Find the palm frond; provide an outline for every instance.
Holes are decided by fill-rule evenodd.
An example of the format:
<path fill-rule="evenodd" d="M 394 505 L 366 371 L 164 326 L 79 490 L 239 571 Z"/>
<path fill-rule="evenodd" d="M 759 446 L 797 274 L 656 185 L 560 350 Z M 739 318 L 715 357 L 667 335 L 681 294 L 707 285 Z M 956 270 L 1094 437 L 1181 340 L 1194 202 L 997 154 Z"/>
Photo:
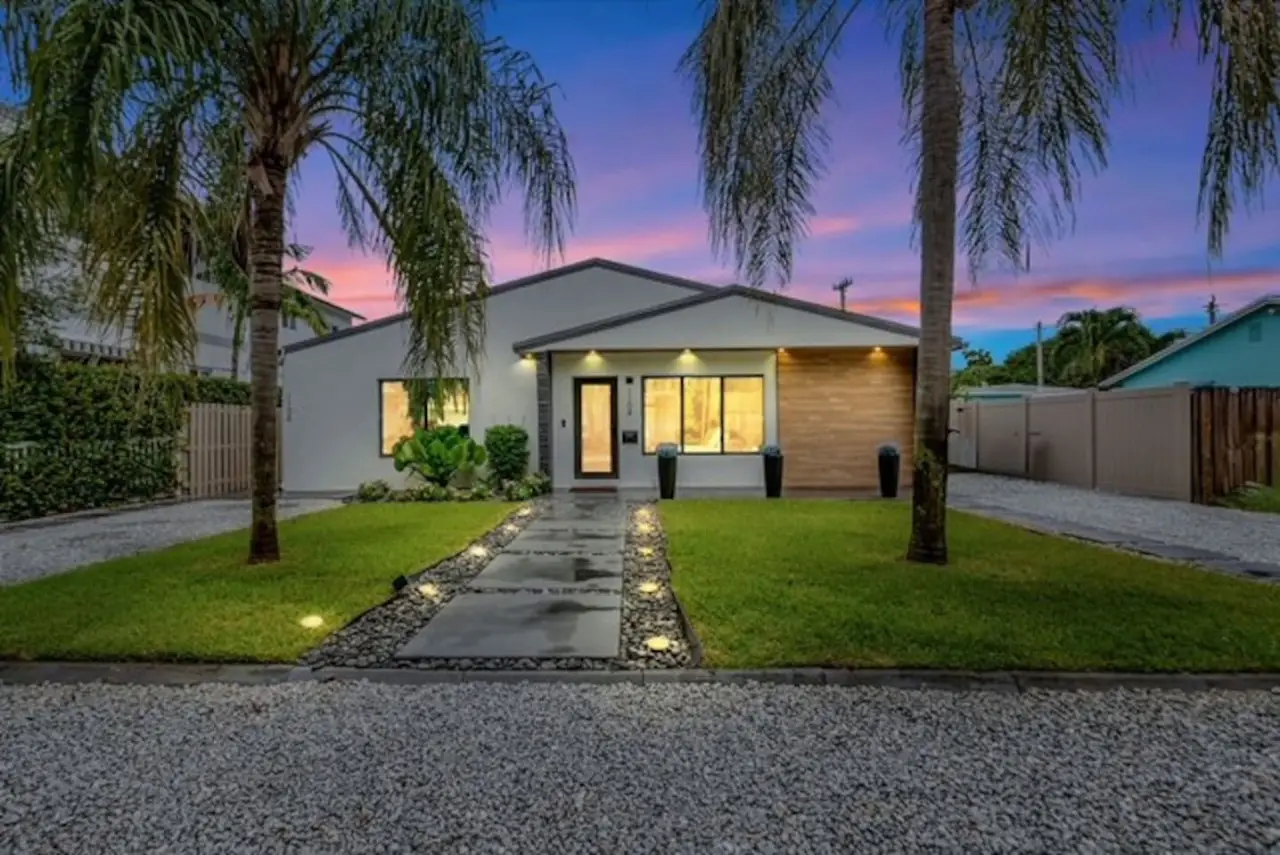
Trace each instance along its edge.
<path fill-rule="evenodd" d="M 1247 206 L 1262 202 L 1267 181 L 1280 174 L 1280 147 L 1277 142 L 1280 119 L 1280 4 L 1273 2 L 1237 2 L 1233 0 L 1198 0 L 1196 22 L 1200 59 L 1212 61 L 1212 91 L 1206 142 L 1199 177 L 1197 216 L 1207 221 L 1208 250 L 1213 257 L 1221 256 L 1238 198 Z"/>
<path fill-rule="evenodd" d="M 784 286 L 792 275 L 795 244 L 807 234 L 807 221 L 814 211 L 810 201 L 813 185 L 823 172 L 828 137 L 821 121 L 821 109 L 832 89 L 826 61 L 835 53 L 843 31 L 859 3 L 839 0 L 745 0 L 729 3 L 712 3 L 697 38 L 680 61 L 680 70 L 692 84 L 694 112 L 698 120 L 703 202 L 709 216 L 711 247 L 717 255 L 730 257 L 749 284 L 759 287 L 769 280 Z"/>

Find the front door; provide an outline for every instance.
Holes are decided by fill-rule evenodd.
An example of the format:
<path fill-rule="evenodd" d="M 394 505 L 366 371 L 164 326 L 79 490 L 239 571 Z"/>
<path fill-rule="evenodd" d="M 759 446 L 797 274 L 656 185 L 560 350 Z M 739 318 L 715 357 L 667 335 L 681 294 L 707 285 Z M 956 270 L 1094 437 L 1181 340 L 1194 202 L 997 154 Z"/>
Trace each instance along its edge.
<path fill-rule="evenodd" d="M 585 479 L 590 478 L 614 479 L 618 478 L 618 453 L 616 421 L 617 379 L 612 378 L 575 378 L 575 429 L 576 477 Z"/>

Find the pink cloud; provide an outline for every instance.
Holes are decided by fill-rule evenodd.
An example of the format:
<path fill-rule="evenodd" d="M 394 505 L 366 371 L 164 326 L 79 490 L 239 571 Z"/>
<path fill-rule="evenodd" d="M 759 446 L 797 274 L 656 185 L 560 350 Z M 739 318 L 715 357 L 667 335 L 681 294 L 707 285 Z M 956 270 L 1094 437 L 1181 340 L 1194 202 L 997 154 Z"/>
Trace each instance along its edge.
<path fill-rule="evenodd" d="M 1280 291 L 1280 266 L 1247 270 L 1224 271 L 1212 274 L 1185 271 L 1139 274 L 1126 276 L 1061 278 L 979 287 L 958 283 L 955 291 L 953 323 L 968 328 L 1003 329 L 1032 326 L 1038 321 L 1052 324 L 1066 311 L 1092 307 L 1131 306 L 1150 319 L 1195 312 L 1211 293 L 1217 296 L 1225 311 L 1237 308 L 1265 293 Z M 915 321 L 920 314 L 916 283 L 903 281 L 900 293 L 851 300 L 851 308 L 861 312 Z"/>

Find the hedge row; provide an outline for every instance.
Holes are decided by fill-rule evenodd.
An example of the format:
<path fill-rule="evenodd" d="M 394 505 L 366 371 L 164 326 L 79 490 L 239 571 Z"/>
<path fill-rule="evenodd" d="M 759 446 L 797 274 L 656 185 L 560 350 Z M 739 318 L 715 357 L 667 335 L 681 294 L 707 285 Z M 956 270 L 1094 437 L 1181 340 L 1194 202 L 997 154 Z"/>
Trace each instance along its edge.
<path fill-rule="evenodd" d="M 93 366 L 70 362 L 25 359 L 20 362 L 14 383 L 0 389 L 0 519 L 14 520 L 156 498 L 172 494 L 178 482 L 177 448 L 187 406 L 192 403 L 249 404 L 249 385 L 229 379 L 172 375 L 146 377 L 119 366 Z"/>

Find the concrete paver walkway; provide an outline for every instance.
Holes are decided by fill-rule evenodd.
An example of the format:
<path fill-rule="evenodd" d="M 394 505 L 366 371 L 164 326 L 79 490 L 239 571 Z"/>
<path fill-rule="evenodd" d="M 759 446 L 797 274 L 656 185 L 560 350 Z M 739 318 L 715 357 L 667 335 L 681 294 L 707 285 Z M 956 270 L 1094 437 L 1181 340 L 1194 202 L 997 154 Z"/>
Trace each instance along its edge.
<path fill-rule="evenodd" d="M 506 546 L 471 583 L 470 589 L 451 600 L 395 656 L 400 659 L 477 658 L 613 658 L 620 650 L 623 560 L 626 524 L 623 503 L 615 496 L 570 495 L 553 497 L 543 514 Z"/>

